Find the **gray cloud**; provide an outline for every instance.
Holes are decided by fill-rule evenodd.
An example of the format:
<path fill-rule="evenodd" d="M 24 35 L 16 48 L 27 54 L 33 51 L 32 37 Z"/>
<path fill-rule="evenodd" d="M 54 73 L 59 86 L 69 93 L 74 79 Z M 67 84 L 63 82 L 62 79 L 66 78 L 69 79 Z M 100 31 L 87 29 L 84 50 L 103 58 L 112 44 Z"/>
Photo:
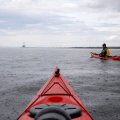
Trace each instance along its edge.
<path fill-rule="evenodd" d="M 89 41 L 90 39 L 95 41 L 96 39 L 100 42 L 95 42 L 97 43 L 95 44 L 100 43 L 101 39 L 105 40 L 106 39 L 110 39 L 112 40 L 118 38 L 113 36 L 119 36 L 120 31 L 119 26 L 120 28 L 120 15 L 119 10 L 120 12 L 119 4 L 120 6 L 120 1 L 118 0 L 73 0 L 58 0 L 56 3 L 56 0 L 52 0 L 51 2 L 48 0 L 35 1 L 31 0 L 23 1 L 16 2 L 18 1 L 13 1 L 7 0 L 7 3 L 5 0 L 3 5 L 1 1 L 0 3 L 0 38 L 5 39 L 9 39 L 9 35 L 13 39 L 19 39 L 19 37 L 25 39 L 27 35 L 29 39 L 32 42 L 36 37 L 44 39 L 42 40 L 62 38 L 65 42 L 69 41 L 65 39 L 73 39 L 72 42 L 74 42 L 74 38 L 78 40 Z M 29 38 L 29 36 L 33 36 L 31 37 Z M 13 37 L 16 36 L 16 38 Z M 53 37 L 56 36 L 58 37 Z"/>
<path fill-rule="evenodd" d="M 75 33 L 86 32 L 92 30 L 92 28 L 91 28 L 84 23 L 85 22 L 79 21 L 74 21 L 70 19 L 68 18 L 70 17 L 60 15 L 52 14 L 40 14 L 38 17 L 37 15 L 33 16 L 29 16 L 18 11 L 14 11 L 0 10 L 0 20 L 5 21 L 0 23 L 0 29 L 14 30 L 18 31 L 16 30 L 34 29 L 32 30 L 37 29 L 37 30 L 39 29 L 41 30 L 42 28 L 42 33 L 46 32 L 58 34 L 59 33 L 66 32 Z M 31 32 L 30 33 L 31 35 Z"/>
<path fill-rule="evenodd" d="M 94 2 L 87 3 L 86 6 L 87 7 L 97 11 L 101 10 L 104 11 L 113 11 L 120 12 L 120 0 L 93 0 Z"/>

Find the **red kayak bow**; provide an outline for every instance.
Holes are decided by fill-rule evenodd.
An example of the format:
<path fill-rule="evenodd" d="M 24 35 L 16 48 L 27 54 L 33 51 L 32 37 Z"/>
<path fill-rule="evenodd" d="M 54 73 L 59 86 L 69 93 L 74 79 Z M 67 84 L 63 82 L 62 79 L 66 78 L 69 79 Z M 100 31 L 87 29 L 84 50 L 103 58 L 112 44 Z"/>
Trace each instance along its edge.
<path fill-rule="evenodd" d="M 120 56 L 112 56 L 104 57 L 98 56 L 100 55 L 93 52 L 89 53 L 91 54 L 91 58 L 92 57 L 105 60 L 115 60 L 120 61 Z"/>
<path fill-rule="evenodd" d="M 68 83 L 63 77 L 60 73 L 60 71 L 56 66 L 56 68 L 53 74 L 45 84 L 38 92 L 32 100 L 27 106 L 20 116 L 19 116 L 17 120 L 93 120 L 93 119 L 88 112 L 81 101 L 78 96 L 71 87 Z"/>

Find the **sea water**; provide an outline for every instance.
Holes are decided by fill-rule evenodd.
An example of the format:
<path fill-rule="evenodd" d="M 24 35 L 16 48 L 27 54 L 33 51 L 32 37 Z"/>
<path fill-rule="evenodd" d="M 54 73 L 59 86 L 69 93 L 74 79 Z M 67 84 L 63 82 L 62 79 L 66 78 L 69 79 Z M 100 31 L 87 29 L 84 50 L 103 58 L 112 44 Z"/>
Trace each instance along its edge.
<path fill-rule="evenodd" d="M 90 51 L 94 51 L 99 53 L 102 50 L 98 49 L 87 49 L 65 48 L 0 48 L 0 120 L 15 120 L 25 107 L 35 94 L 51 75 L 53 72 L 55 67 L 57 66 L 60 68 L 61 72 L 65 78 L 78 94 L 80 98 L 88 110 L 95 120 L 119 120 L 120 118 L 119 109 L 120 111 L 120 61 L 104 60 L 92 58 L 90 56 Z M 111 52 L 112 55 L 120 55 L 120 49 L 112 49 Z"/>

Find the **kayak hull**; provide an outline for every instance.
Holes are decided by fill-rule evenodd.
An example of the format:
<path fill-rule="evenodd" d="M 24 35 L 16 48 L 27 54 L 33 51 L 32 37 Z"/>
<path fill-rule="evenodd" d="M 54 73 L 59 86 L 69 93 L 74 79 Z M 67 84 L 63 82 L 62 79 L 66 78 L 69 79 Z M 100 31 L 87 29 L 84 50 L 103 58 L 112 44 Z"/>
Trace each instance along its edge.
<path fill-rule="evenodd" d="M 120 61 L 120 56 L 112 56 L 104 57 L 98 56 L 100 55 L 93 52 L 89 53 L 91 54 L 91 57 L 100 59 L 107 60 L 113 60 Z"/>
<path fill-rule="evenodd" d="M 25 109 L 18 118 L 17 120 L 34 120 L 34 118 L 30 117 L 29 112 L 32 107 L 43 104 L 69 104 L 74 105 L 80 108 L 82 113 L 83 114 L 79 117 L 73 119 L 76 120 L 93 120 L 93 119 L 86 109 L 76 93 L 74 91 L 72 88 L 68 83 L 63 77 L 60 73 L 58 76 L 55 76 L 55 71 L 59 68 L 56 68 L 53 74 L 50 78 L 45 84 L 37 93 L 35 96 L 27 106 Z M 71 120 L 73 120 L 72 118 Z"/>

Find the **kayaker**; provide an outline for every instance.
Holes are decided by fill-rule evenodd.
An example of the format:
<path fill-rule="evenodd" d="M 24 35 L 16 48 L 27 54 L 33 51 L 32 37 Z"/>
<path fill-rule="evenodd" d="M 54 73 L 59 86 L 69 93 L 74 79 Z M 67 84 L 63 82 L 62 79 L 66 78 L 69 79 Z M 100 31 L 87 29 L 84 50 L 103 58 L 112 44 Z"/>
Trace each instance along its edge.
<path fill-rule="evenodd" d="M 105 43 L 102 45 L 103 48 L 100 54 L 98 55 L 104 57 L 110 56 L 110 51 L 108 47 L 107 47 Z"/>

